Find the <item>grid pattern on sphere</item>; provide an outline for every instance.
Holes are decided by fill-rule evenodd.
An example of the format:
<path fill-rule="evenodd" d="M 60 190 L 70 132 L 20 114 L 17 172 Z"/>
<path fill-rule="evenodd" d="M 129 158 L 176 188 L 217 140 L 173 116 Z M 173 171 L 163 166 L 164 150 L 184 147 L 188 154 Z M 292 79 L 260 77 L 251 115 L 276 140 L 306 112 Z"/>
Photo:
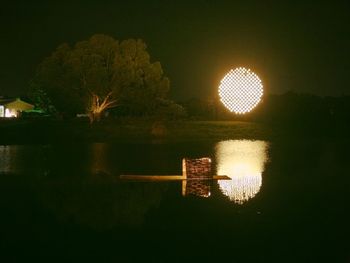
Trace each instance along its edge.
<path fill-rule="evenodd" d="M 241 67 L 230 71 L 221 81 L 219 88 L 219 93 L 220 99 L 223 104 L 227 108 L 232 112 L 239 114 L 243 114 L 248 112 L 255 108 L 260 101 L 263 94 L 263 86 L 259 77 L 253 72 L 245 68 Z"/>

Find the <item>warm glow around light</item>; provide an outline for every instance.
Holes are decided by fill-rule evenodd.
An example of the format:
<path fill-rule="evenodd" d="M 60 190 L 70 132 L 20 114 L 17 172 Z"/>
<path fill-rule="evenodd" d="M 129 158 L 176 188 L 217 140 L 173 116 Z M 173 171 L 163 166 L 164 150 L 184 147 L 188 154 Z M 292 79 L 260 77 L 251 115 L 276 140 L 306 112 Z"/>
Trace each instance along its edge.
<path fill-rule="evenodd" d="M 263 94 L 263 86 L 261 81 L 259 77 L 253 72 L 246 68 L 240 67 L 230 71 L 221 81 L 219 88 L 219 93 L 220 99 L 224 106 L 232 112 L 239 114 L 243 114 L 249 112 L 254 108 L 255 108 L 260 101 Z"/>
<path fill-rule="evenodd" d="M 264 169 L 264 165 L 267 160 L 267 151 L 268 143 L 263 141 L 233 140 L 223 141 L 218 143 L 216 147 L 217 169 L 217 174 L 226 175 L 232 178 L 232 180 L 223 180 L 219 181 L 219 186 L 222 192 L 233 201 L 239 204 L 242 204 L 255 196 L 260 190 L 262 183 L 262 173 Z"/>

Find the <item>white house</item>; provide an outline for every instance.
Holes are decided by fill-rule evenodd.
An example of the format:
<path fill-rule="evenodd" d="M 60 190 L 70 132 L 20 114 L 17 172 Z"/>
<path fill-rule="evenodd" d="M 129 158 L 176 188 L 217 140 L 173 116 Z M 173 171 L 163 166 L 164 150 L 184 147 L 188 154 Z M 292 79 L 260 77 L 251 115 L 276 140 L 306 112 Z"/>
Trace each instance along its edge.
<path fill-rule="evenodd" d="M 20 113 L 27 110 L 32 110 L 35 106 L 31 104 L 23 101 L 19 98 L 13 99 L 1 99 L 0 97 L 0 118 L 6 117 L 7 118 L 15 117 L 19 117 Z"/>

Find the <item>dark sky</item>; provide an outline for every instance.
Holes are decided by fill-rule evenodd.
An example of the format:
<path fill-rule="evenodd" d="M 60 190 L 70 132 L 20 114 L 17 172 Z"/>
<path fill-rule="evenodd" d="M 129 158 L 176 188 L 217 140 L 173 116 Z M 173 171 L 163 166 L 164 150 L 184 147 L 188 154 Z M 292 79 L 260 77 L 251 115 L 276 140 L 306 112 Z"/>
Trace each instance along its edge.
<path fill-rule="evenodd" d="M 82 1 L 26 1 L 12 0 L 7 2 L 2 1 L 0 14 L 1 32 L 0 48 L 1 52 L 1 60 L 0 95 L 24 95 L 28 87 L 28 83 L 40 61 L 47 56 L 60 44 L 66 42 L 71 44 L 88 38 L 95 33 L 102 33 L 110 35 L 117 39 L 142 38 L 147 44 L 153 60 L 159 60 L 171 81 L 171 96 L 176 99 L 188 98 L 194 96 L 209 97 L 215 93 L 220 80 L 230 68 L 241 66 L 249 67 L 260 76 L 268 93 L 280 93 L 290 89 L 299 92 L 305 92 L 323 95 L 333 95 L 350 94 L 350 6 L 349 1 L 262 1 L 217 1 L 182 1 L 151 0 L 143 1 Z"/>

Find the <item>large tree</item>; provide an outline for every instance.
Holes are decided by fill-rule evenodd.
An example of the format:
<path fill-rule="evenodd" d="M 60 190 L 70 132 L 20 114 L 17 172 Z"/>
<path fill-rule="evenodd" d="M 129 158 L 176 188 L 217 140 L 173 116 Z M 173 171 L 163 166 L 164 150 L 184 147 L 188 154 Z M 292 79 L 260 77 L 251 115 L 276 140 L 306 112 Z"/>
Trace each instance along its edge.
<path fill-rule="evenodd" d="M 164 75 L 160 62 L 151 62 L 145 43 L 141 40 L 129 39 L 120 42 L 106 35 L 94 35 L 89 40 L 78 42 L 72 47 L 66 44 L 60 46 L 40 64 L 32 83 L 33 90 L 41 90 L 45 92 L 36 92 L 36 94 L 47 94 L 59 112 L 74 114 L 83 111 L 89 113 L 91 121 L 99 120 L 103 112 L 108 108 L 123 105 L 138 112 L 151 113 L 156 107 L 157 101 L 165 98 L 169 88 L 169 80 Z"/>

